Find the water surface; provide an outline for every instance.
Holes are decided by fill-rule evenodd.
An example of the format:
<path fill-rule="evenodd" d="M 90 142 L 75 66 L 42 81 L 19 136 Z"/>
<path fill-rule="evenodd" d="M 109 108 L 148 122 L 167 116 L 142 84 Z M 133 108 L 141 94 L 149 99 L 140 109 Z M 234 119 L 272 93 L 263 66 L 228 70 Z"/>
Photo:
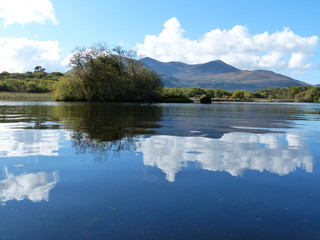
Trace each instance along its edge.
<path fill-rule="evenodd" d="M 319 181 L 320 105 L 314 104 L 256 103 L 215 103 L 210 105 L 190 104 L 137 105 L 133 104 L 25 102 L 0 102 L 0 239 L 242 239 L 320 239 L 320 196 Z"/>

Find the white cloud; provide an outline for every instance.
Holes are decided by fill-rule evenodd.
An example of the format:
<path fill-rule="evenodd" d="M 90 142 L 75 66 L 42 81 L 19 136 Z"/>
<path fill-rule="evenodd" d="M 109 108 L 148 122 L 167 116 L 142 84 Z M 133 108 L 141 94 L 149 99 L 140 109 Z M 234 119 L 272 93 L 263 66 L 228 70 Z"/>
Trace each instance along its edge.
<path fill-rule="evenodd" d="M 50 0 L 0 0 L 0 16 L 4 21 L 4 26 L 6 27 L 9 25 L 14 23 L 23 24 L 34 22 L 45 24 L 48 20 L 56 24 L 57 24 L 57 19 L 55 18 L 54 9 L 52 4 Z"/>
<path fill-rule="evenodd" d="M 66 70 L 62 63 L 61 49 L 60 49 L 58 41 L 41 41 L 31 40 L 24 38 L 0 38 L 0 72 L 4 71 L 13 72 L 18 72 L 33 71 L 35 66 L 39 65 L 45 67 L 49 71 L 59 71 Z"/>
<path fill-rule="evenodd" d="M 290 69 L 296 71 L 303 71 L 312 65 L 306 62 L 312 55 L 319 40 L 318 36 L 303 37 L 296 34 L 288 28 L 272 33 L 266 32 L 254 35 L 250 33 L 247 27 L 239 25 L 235 26 L 231 29 L 227 30 L 216 29 L 204 34 L 202 38 L 198 40 L 194 40 L 184 37 L 184 31 L 181 27 L 180 22 L 175 18 L 170 18 L 164 25 L 162 32 L 158 35 L 147 35 L 143 44 L 137 44 L 137 49 L 140 54 L 154 58 L 163 61 L 180 61 L 188 63 L 202 63 L 219 59 L 237 67 L 243 69 L 271 68 L 282 69 Z"/>

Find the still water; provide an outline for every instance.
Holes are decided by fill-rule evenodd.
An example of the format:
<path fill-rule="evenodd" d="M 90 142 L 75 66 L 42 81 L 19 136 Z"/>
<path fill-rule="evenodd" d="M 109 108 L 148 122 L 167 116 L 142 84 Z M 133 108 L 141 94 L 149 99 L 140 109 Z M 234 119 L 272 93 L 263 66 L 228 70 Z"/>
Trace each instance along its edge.
<path fill-rule="evenodd" d="M 139 105 L 129 104 L 32 102 L 0 102 L 0 239 L 8 240 L 15 239 L 51 240 L 72 239 L 241 239 L 320 239 L 320 104 L 246 103 L 215 103 L 210 105 L 190 104 Z"/>

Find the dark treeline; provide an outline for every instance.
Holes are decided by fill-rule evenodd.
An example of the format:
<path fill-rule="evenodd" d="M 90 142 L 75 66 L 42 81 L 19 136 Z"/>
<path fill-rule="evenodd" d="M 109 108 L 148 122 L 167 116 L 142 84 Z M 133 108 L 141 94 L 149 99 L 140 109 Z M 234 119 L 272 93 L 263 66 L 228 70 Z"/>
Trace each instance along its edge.
<path fill-rule="evenodd" d="M 14 73 L 4 72 L 0 73 L 0 91 L 11 92 L 22 92 L 39 93 L 52 92 L 55 85 L 64 74 L 59 72 L 45 73 L 45 69 L 40 66 L 36 66 L 34 72 L 18 73 Z"/>

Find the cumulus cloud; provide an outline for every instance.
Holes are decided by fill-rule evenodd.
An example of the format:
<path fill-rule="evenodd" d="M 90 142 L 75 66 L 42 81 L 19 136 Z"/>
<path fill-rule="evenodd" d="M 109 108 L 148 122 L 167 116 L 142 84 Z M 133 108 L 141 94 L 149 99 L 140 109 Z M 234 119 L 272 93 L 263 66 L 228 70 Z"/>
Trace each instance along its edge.
<path fill-rule="evenodd" d="M 49 71 L 60 71 L 66 68 L 61 64 L 62 59 L 61 52 L 58 41 L 40 41 L 32 40 L 24 38 L 0 38 L 0 72 L 4 71 L 13 72 L 21 72 L 30 71 L 34 69 L 34 67 L 39 65 L 45 67 Z"/>
<path fill-rule="evenodd" d="M 0 0 L 0 18 L 3 19 L 5 28 L 9 25 L 14 23 L 23 24 L 34 22 L 40 23 L 44 23 L 50 21 L 57 24 L 57 19 L 55 18 L 54 9 L 52 4 L 50 0 Z"/>
<path fill-rule="evenodd" d="M 272 33 L 266 32 L 252 35 L 246 26 L 237 25 L 230 29 L 215 29 L 203 35 L 201 39 L 196 40 L 192 40 L 184 36 L 184 31 L 178 19 L 172 18 L 165 22 L 162 32 L 158 35 L 147 35 L 144 40 L 144 43 L 137 44 L 137 49 L 140 54 L 154 58 L 163 61 L 180 61 L 193 64 L 206 62 L 219 59 L 237 67 L 243 69 L 271 68 L 280 69 L 290 69 L 296 71 L 303 71 L 307 69 L 312 65 L 306 62 L 312 55 L 316 47 L 319 37 L 317 36 L 303 37 L 296 34 L 288 28 Z"/>

